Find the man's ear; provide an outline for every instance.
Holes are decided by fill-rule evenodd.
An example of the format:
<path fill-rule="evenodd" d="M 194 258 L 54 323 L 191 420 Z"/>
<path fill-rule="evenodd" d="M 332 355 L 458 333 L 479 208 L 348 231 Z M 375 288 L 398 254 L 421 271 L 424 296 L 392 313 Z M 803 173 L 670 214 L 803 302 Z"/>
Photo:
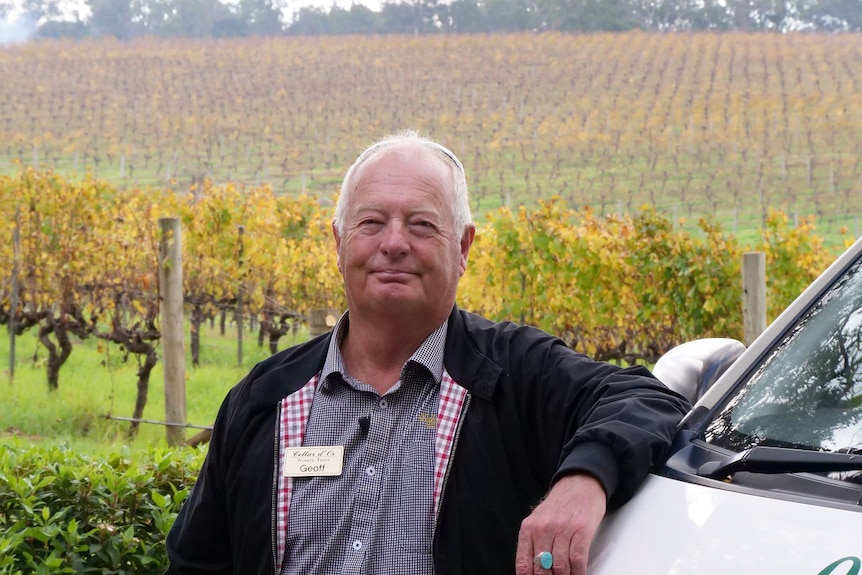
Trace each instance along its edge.
<path fill-rule="evenodd" d="M 340 258 L 340 248 L 341 238 L 338 232 L 335 222 L 332 222 L 331 226 L 333 235 L 335 242 L 336 255 L 337 257 L 336 261 L 337 267 L 340 273 L 343 273 Z"/>
<path fill-rule="evenodd" d="M 465 229 L 460 242 L 461 259 L 460 268 L 460 274 L 462 277 L 466 270 L 468 255 L 475 236 L 475 225 L 471 223 Z"/>

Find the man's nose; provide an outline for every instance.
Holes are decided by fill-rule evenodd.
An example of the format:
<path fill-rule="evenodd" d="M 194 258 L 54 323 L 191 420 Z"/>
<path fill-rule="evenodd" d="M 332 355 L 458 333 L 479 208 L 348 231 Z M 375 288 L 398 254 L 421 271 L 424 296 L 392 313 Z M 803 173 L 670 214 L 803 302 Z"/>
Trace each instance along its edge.
<path fill-rule="evenodd" d="M 404 221 L 399 219 L 393 219 L 388 222 L 383 231 L 383 236 L 381 240 L 381 250 L 385 253 L 404 253 L 409 250 L 409 231 Z"/>

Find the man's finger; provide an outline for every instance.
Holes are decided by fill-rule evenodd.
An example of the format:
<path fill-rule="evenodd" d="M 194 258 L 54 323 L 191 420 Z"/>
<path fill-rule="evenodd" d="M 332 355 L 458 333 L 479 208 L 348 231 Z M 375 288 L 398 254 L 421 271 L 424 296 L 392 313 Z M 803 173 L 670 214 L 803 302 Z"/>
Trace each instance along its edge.
<path fill-rule="evenodd" d="M 554 542 L 553 557 L 553 569 L 552 571 L 554 575 L 573 575 L 572 566 L 570 560 L 570 552 L 571 546 L 569 541 L 561 537 L 557 537 Z M 547 575 L 549 572 L 545 570 L 544 574 Z"/>
<path fill-rule="evenodd" d="M 574 537 L 570 540 L 567 552 L 571 575 L 586 575 L 587 570 L 591 538 L 584 537 L 583 533 L 576 533 Z"/>
<path fill-rule="evenodd" d="M 519 532 L 515 563 L 516 571 L 516 575 L 534 575 L 533 567 L 534 568 L 533 562 L 534 554 L 532 540 L 528 530 L 523 523 Z"/>

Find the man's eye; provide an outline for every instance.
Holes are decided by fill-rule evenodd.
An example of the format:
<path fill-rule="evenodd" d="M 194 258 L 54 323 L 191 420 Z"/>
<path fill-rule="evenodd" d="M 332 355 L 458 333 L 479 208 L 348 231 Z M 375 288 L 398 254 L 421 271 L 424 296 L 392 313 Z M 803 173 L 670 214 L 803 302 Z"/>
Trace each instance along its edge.
<path fill-rule="evenodd" d="M 418 237 L 432 237 L 437 234 L 438 227 L 433 222 L 422 220 L 411 223 L 410 228 L 411 232 Z"/>

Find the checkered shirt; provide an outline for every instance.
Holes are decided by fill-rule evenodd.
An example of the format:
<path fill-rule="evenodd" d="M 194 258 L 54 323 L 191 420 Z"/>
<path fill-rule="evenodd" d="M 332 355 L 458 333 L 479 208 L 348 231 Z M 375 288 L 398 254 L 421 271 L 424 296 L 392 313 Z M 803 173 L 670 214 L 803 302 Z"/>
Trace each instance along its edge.
<path fill-rule="evenodd" d="M 347 328 L 345 315 L 337 324 L 322 372 L 299 391 L 282 400 L 278 434 L 281 449 L 306 445 L 344 445 L 344 470 L 340 477 L 286 478 L 278 471 L 276 534 L 278 573 L 433 574 L 431 543 L 447 467 L 466 391 L 455 383 L 443 367 L 443 351 L 447 327 L 445 323 L 428 338 L 404 366 L 398 383 L 381 397 L 371 387 L 349 377 L 338 346 Z"/>

